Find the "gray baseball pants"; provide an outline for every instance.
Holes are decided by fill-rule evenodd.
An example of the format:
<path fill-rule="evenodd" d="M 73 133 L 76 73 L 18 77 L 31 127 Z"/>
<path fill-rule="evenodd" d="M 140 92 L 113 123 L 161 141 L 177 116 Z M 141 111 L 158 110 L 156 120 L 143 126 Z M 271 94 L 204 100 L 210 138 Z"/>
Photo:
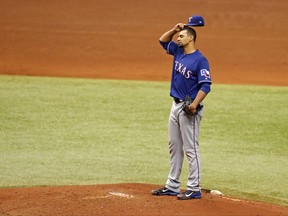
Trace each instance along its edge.
<path fill-rule="evenodd" d="M 171 190 L 178 192 L 180 192 L 180 178 L 184 157 L 184 151 L 186 153 L 189 169 L 189 174 L 187 184 L 187 190 L 197 191 L 201 191 L 200 184 L 201 172 L 201 168 L 199 152 L 199 145 L 198 141 L 199 133 L 200 122 L 203 115 L 203 108 L 198 114 L 191 116 L 187 114 L 182 110 L 183 102 L 177 104 L 173 101 L 170 114 L 169 121 L 169 141 L 170 163 L 170 172 L 166 183 L 166 187 Z"/>

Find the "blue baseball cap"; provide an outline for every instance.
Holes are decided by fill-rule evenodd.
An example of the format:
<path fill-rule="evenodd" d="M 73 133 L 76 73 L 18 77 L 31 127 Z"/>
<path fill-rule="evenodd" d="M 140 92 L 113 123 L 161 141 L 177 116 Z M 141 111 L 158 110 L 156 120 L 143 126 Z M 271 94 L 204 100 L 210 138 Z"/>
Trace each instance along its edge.
<path fill-rule="evenodd" d="M 205 25 L 204 20 L 204 18 L 202 16 L 198 15 L 194 15 L 190 16 L 188 20 L 188 24 L 184 25 L 187 26 L 203 26 Z"/>

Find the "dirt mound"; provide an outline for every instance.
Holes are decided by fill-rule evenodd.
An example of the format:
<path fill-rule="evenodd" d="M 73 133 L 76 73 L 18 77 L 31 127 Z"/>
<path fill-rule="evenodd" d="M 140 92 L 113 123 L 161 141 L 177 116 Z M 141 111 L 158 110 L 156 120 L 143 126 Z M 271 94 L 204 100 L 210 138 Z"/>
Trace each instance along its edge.
<path fill-rule="evenodd" d="M 237 216 L 242 215 L 288 215 L 288 208 L 256 202 L 251 202 L 203 193 L 203 198 L 199 200 L 194 200 L 180 201 L 173 197 L 160 197 L 151 195 L 150 191 L 159 187 L 159 185 L 139 184 L 134 184 L 119 184 L 84 186 L 37 187 L 29 188 L 20 188 L 0 189 L 0 215 L 25 215 L 29 216 L 38 215 L 104 215 L 110 216 L 117 215 L 156 215 L 160 216 L 175 215 L 195 215 L 199 216 L 204 215 L 233 215 Z"/>

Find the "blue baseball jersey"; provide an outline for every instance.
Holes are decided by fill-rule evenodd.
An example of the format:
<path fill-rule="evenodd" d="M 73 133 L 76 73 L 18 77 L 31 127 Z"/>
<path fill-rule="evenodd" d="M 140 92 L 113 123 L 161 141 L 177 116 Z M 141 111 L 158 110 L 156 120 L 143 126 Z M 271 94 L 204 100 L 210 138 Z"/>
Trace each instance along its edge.
<path fill-rule="evenodd" d="M 185 96 L 189 95 L 194 100 L 196 96 L 201 87 L 201 83 L 207 83 L 211 84 L 212 82 L 210 74 L 210 67 L 207 59 L 203 56 L 199 50 L 197 50 L 190 54 L 184 54 L 183 48 L 179 47 L 174 41 L 166 42 L 160 42 L 160 43 L 167 52 L 169 54 L 174 56 L 171 81 L 170 94 L 172 97 L 184 100 Z"/>

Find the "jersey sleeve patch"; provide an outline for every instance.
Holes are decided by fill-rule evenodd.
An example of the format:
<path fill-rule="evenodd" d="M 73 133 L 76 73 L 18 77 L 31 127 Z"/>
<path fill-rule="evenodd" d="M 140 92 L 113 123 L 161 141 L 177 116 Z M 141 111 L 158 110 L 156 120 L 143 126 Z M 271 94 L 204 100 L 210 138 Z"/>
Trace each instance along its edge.
<path fill-rule="evenodd" d="M 205 79 L 208 80 L 206 79 L 211 79 L 210 74 L 210 72 L 206 69 L 201 69 L 200 72 L 201 76 Z"/>

